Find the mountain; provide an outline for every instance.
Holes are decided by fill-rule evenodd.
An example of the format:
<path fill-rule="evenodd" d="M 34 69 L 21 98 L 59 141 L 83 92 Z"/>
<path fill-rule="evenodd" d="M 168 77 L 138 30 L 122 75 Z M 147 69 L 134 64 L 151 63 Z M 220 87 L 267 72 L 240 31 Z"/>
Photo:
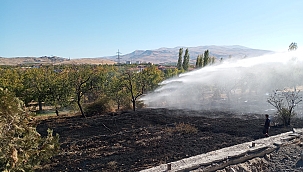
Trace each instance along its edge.
<path fill-rule="evenodd" d="M 266 50 L 254 49 L 241 46 L 237 45 L 227 46 L 219 46 L 211 45 L 209 46 L 187 47 L 164 48 L 166 47 L 153 50 L 136 50 L 133 52 L 128 54 L 120 55 L 120 63 L 124 63 L 128 61 L 135 63 L 139 61 L 142 63 L 146 62 L 150 62 L 156 64 L 177 64 L 178 58 L 179 48 L 183 48 L 183 53 L 185 50 L 188 47 L 190 56 L 190 63 L 195 63 L 197 56 L 204 53 L 205 50 L 209 50 L 211 56 L 217 57 L 217 59 L 230 57 L 235 58 L 251 57 L 258 56 L 269 53 L 273 53 L 272 51 Z M 115 56 L 89 58 L 71 59 L 54 56 L 49 57 L 45 56 L 41 57 L 18 57 L 8 58 L 0 57 L 0 65 L 29 65 L 52 64 L 56 65 L 59 64 L 112 64 L 117 63 L 117 55 Z"/>
<path fill-rule="evenodd" d="M 195 61 L 198 55 L 203 54 L 205 50 L 209 50 L 211 56 L 213 56 L 219 59 L 222 58 L 226 58 L 231 57 L 235 58 L 252 57 L 258 56 L 269 53 L 273 53 L 273 51 L 248 48 L 243 46 L 236 45 L 228 46 L 218 46 L 212 45 L 208 46 L 188 47 L 163 48 L 152 50 L 136 50 L 130 54 L 120 55 L 121 60 L 119 61 L 124 64 L 126 61 L 130 61 L 135 64 L 137 61 L 144 62 L 149 62 L 157 64 L 161 63 L 162 64 L 164 63 L 169 64 L 173 64 L 177 63 L 178 58 L 179 48 L 183 48 L 183 56 L 186 48 L 190 49 L 189 50 L 190 58 L 191 63 L 195 63 Z M 118 62 L 117 61 L 117 56 L 111 56 L 107 57 L 102 57 L 104 58 Z"/>

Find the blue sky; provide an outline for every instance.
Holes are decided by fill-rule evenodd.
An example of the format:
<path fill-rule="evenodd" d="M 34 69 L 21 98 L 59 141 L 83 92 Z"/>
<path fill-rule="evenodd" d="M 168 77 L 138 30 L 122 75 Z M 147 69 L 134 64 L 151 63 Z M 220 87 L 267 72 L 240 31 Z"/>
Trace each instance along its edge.
<path fill-rule="evenodd" d="M 291 42 L 296 42 L 299 48 L 303 45 L 303 0 L 297 0 L 181 0 L 0 0 L 0 57 L 33 56 L 39 57 L 44 55 L 49 56 L 53 55 L 67 58 L 100 57 L 116 55 L 118 48 L 123 55 L 136 50 L 150 50 L 165 47 L 171 48 L 179 46 L 190 47 L 208 45 L 240 45 L 252 48 L 279 51 L 286 50 Z"/>

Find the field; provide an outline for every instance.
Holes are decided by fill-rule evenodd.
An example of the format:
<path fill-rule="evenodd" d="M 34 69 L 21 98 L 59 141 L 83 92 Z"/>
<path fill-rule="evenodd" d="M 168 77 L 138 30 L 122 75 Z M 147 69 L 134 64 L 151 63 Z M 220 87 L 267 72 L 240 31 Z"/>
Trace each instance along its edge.
<path fill-rule="evenodd" d="M 37 171 L 138 171 L 169 162 L 219 149 L 225 147 L 245 142 L 263 138 L 262 129 L 264 121 L 264 115 L 251 114 L 237 115 L 236 113 L 222 112 L 196 111 L 159 109 L 142 109 L 135 112 L 131 111 L 118 112 L 83 118 L 79 116 L 62 117 L 51 117 L 47 119 L 40 119 L 37 129 L 42 135 L 46 135 L 46 129 L 50 128 L 60 135 L 61 151 L 59 155 L 44 163 L 43 168 Z M 303 119 L 297 119 L 292 121 L 292 127 L 286 127 L 279 126 L 270 128 L 270 135 L 273 135 L 288 131 L 295 127 L 303 128 Z"/>

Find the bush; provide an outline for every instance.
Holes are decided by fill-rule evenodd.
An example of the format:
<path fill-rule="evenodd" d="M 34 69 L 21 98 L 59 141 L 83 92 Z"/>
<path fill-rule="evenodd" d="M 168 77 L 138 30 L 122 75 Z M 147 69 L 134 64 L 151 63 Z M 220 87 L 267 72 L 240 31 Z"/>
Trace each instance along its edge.
<path fill-rule="evenodd" d="M 34 171 L 35 168 L 39 167 L 39 165 L 42 161 L 46 161 L 50 158 L 58 153 L 59 147 L 59 135 L 53 136 L 52 130 L 48 129 L 48 134 L 46 138 L 42 138 L 36 130 L 36 127 L 33 125 L 34 117 L 24 111 L 24 106 L 23 102 L 16 98 L 13 94 L 6 90 L 0 89 L 0 124 L 1 128 L 0 133 L 0 171 Z"/>
<path fill-rule="evenodd" d="M 110 110 L 110 108 L 108 100 L 109 99 L 103 98 L 99 100 L 86 106 L 84 111 L 85 111 L 86 116 L 91 116 L 98 115 L 104 112 L 106 112 Z"/>
<path fill-rule="evenodd" d="M 288 109 L 284 108 L 280 108 L 282 109 L 277 113 L 278 119 L 282 121 L 282 123 L 286 126 L 290 125 L 290 120 L 297 114 L 293 111 L 290 112 Z"/>
<path fill-rule="evenodd" d="M 281 91 L 275 90 L 270 96 L 267 101 L 269 103 L 277 109 L 277 115 L 278 119 L 282 121 L 285 126 L 289 126 L 291 119 L 297 114 L 294 112 L 294 108 L 302 101 L 302 97 L 298 95 L 300 91 L 295 91 L 297 90 L 291 91 Z"/>
<path fill-rule="evenodd" d="M 166 128 L 166 132 L 171 133 L 171 134 L 174 133 L 188 134 L 192 134 L 190 133 L 194 134 L 198 132 L 198 129 L 195 127 L 189 124 L 181 123 L 176 124 L 174 127 L 172 127 Z"/>

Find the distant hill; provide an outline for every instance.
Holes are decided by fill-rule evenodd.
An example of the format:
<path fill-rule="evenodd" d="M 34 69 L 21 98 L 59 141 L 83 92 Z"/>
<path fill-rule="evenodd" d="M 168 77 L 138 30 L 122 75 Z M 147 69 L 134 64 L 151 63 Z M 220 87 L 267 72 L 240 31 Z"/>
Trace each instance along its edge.
<path fill-rule="evenodd" d="M 219 46 L 212 45 L 208 46 L 188 47 L 163 48 L 152 50 L 136 50 L 130 54 L 120 55 L 121 60 L 119 62 L 124 63 L 127 61 L 131 61 L 133 64 L 137 61 L 145 62 L 149 62 L 157 64 L 162 63 L 177 63 L 178 57 L 179 48 L 183 48 L 183 56 L 186 48 L 189 48 L 190 59 L 192 63 L 196 60 L 197 56 L 204 53 L 205 49 L 210 51 L 210 56 L 213 56 L 219 59 L 222 58 L 227 58 L 230 56 L 234 58 L 249 57 L 253 57 L 258 56 L 269 53 L 273 53 L 272 51 L 266 50 L 254 49 L 241 46 L 237 45 L 227 46 Z M 107 59 L 117 61 L 117 56 L 110 56 L 108 57 L 102 57 Z"/>
<path fill-rule="evenodd" d="M 89 58 L 71 59 L 54 56 L 50 57 L 45 56 L 41 57 L 18 57 L 8 58 L 0 57 L 0 65 L 17 65 L 26 64 L 30 65 L 41 64 L 55 64 L 53 65 L 62 64 L 112 64 L 117 63 L 117 55 L 113 56 Z M 198 55 L 203 54 L 205 50 L 210 50 L 210 56 L 214 56 L 218 59 L 223 58 L 227 58 L 230 56 L 234 58 L 253 57 L 258 56 L 274 52 L 267 50 L 254 49 L 241 46 L 237 45 L 229 46 L 219 46 L 212 45 L 208 46 L 186 47 L 182 47 L 184 51 L 187 48 L 189 49 L 190 58 L 190 62 L 194 64 Z M 121 60 L 119 62 L 124 63 L 127 61 L 131 61 L 133 63 L 140 61 L 141 63 L 146 62 L 150 62 L 156 64 L 177 64 L 178 58 L 179 46 L 174 48 L 161 48 L 153 50 L 136 50 L 132 53 L 120 55 Z"/>
<path fill-rule="evenodd" d="M 64 64 L 112 64 L 117 63 L 111 60 L 99 58 L 86 58 L 74 59 L 70 59 L 59 57 L 54 56 L 50 57 L 45 56 L 41 57 L 18 57 L 8 58 L 0 57 L 0 65 L 39 65 L 43 64 L 47 65 L 51 64 L 55 65 Z"/>

